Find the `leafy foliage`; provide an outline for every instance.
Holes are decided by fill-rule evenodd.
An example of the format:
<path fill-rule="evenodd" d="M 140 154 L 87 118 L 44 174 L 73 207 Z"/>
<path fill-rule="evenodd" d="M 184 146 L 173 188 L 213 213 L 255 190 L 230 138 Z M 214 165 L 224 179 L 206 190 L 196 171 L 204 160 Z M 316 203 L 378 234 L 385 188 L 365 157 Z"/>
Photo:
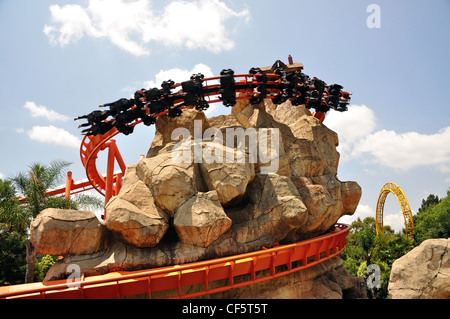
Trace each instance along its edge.
<path fill-rule="evenodd" d="M 27 229 L 30 218 L 19 204 L 19 201 L 15 199 L 15 189 L 13 185 L 10 181 L 6 181 L 0 180 L 0 285 L 22 283 L 24 278 L 26 261 L 25 250 L 25 244 L 27 237 Z"/>
<path fill-rule="evenodd" d="M 394 261 L 412 249 L 413 243 L 408 239 L 402 233 L 394 234 L 394 232 L 389 226 L 385 226 L 383 234 L 376 235 L 375 219 L 371 217 L 367 217 L 362 222 L 359 218 L 351 224 L 352 228 L 347 238 L 347 243 L 342 255 L 344 262 L 344 267 L 353 275 L 367 279 L 371 275 L 367 271 L 368 265 L 375 264 L 379 266 L 381 271 L 381 288 L 367 288 L 368 296 L 375 299 L 381 299 L 388 298 L 388 286 L 391 268 Z"/>
<path fill-rule="evenodd" d="M 422 201 L 422 205 L 417 214 L 413 216 L 414 221 L 415 233 L 414 237 L 417 245 L 428 239 L 435 238 L 450 238 L 450 190 L 449 190 L 446 197 L 440 200 L 434 195 L 430 195 L 427 199 L 427 201 Z"/>

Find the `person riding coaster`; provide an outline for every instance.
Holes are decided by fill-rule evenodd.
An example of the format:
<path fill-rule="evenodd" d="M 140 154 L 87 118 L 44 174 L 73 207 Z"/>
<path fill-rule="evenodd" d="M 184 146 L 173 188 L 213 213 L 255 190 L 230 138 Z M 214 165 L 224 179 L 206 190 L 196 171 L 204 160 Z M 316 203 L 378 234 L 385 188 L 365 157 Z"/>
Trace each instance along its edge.
<path fill-rule="evenodd" d="M 237 103 L 236 98 L 236 88 L 234 76 L 234 71 L 230 69 L 225 69 L 221 71 L 220 76 L 220 83 L 221 87 L 219 91 L 221 95 L 220 99 L 223 101 L 223 105 L 227 107 L 233 106 Z"/>
<path fill-rule="evenodd" d="M 83 135 L 92 135 L 105 134 L 116 126 L 118 131 L 126 135 L 131 134 L 134 129 L 132 122 L 141 119 L 146 126 L 155 124 L 157 116 L 166 111 L 170 118 L 181 116 L 183 107 L 194 107 L 198 110 L 204 111 L 210 106 L 204 97 L 220 94 L 220 98 L 225 106 L 230 107 L 236 105 L 236 91 L 247 92 L 251 91 L 249 100 L 252 105 L 259 104 L 266 98 L 271 98 L 274 104 L 278 105 L 288 100 L 295 106 L 304 104 L 306 108 L 315 110 L 314 116 L 323 122 L 326 113 L 331 109 L 342 112 L 347 111 L 351 93 L 342 90 L 343 86 L 336 84 L 329 85 L 315 77 L 312 78 L 298 70 L 292 71 L 280 61 L 276 61 L 268 75 L 259 68 L 252 68 L 249 72 L 252 77 L 251 81 L 243 81 L 236 83 L 233 69 L 223 69 L 220 74 L 220 89 L 217 85 L 203 86 L 204 74 L 192 74 L 190 80 L 176 85 L 173 80 L 165 81 L 161 84 L 161 89 L 153 88 L 146 90 L 142 89 L 135 92 L 134 98 L 130 99 L 123 98 L 111 103 L 100 105 L 100 107 L 109 107 L 108 111 L 94 111 L 87 115 L 81 116 L 74 120 L 85 118 L 88 122 L 78 127 L 92 126 L 82 131 Z M 172 89 L 181 85 L 181 90 L 172 94 Z M 113 118 L 108 120 L 109 115 Z"/>
<path fill-rule="evenodd" d="M 261 103 L 263 99 L 267 97 L 267 83 L 268 79 L 266 74 L 262 72 L 263 71 L 259 68 L 251 68 L 248 73 L 253 75 L 252 84 L 253 82 L 253 97 L 249 100 L 250 104 L 255 105 Z"/>
<path fill-rule="evenodd" d="M 108 111 L 100 111 L 96 110 L 86 115 L 80 116 L 74 119 L 74 120 L 87 119 L 87 123 L 82 124 L 77 127 L 79 128 L 89 126 L 107 119 L 110 114 Z"/>
<path fill-rule="evenodd" d="M 181 83 L 182 90 L 183 94 L 180 96 L 183 100 L 182 106 L 195 106 L 196 110 L 203 111 L 209 109 L 209 104 L 206 102 L 203 87 L 203 83 L 204 75 L 200 73 L 194 74 L 190 77 L 190 81 L 186 81 Z M 182 111 L 177 108 L 177 113 Z"/>

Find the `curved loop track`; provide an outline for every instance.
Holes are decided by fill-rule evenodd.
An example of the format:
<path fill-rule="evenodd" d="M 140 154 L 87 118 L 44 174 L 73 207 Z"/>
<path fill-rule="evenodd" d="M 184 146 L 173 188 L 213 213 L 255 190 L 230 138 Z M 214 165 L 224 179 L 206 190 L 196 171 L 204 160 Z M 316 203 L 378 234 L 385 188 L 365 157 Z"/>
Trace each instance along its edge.
<path fill-rule="evenodd" d="M 381 190 L 377 203 L 376 212 L 376 230 L 377 234 L 384 233 L 383 226 L 383 214 L 385 201 L 388 194 L 391 193 L 395 195 L 401 207 L 404 219 L 405 225 L 406 237 L 412 238 L 414 231 L 414 224 L 412 215 L 410 207 L 405 195 L 399 186 L 394 183 L 390 182 L 385 184 Z"/>

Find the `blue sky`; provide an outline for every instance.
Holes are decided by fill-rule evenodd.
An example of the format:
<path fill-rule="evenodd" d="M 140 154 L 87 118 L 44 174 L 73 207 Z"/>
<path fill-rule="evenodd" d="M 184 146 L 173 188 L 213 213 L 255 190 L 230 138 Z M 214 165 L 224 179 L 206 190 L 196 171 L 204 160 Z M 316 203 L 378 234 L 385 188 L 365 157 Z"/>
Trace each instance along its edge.
<path fill-rule="evenodd" d="M 277 58 L 286 61 L 289 54 L 304 65 L 306 74 L 319 77 L 328 83 L 340 83 L 353 94 L 350 112 L 340 114 L 329 114 L 324 123 L 339 133 L 341 158 L 338 176 L 342 181 L 355 180 L 363 187 L 363 194 L 356 217 L 374 216 L 379 189 L 389 180 L 401 185 L 415 213 L 423 199 L 431 193 L 444 196 L 450 185 L 450 119 L 448 79 L 450 72 L 450 0 L 418 1 L 350 0 L 338 1 L 326 0 L 312 1 L 198 0 L 194 1 L 116 0 L 39 0 L 0 0 L 0 134 L 0 177 L 6 178 L 26 169 L 33 162 L 47 163 L 57 158 L 73 162 L 71 168 L 75 179 L 86 178 L 79 156 L 80 135 L 73 118 L 93 111 L 100 104 L 129 96 L 136 90 L 153 83 L 159 84 L 167 76 L 184 76 L 200 69 L 207 75 L 218 75 L 223 68 L 231 68 L 240 73 L 246 73 L 251 67 L 271 65 Z M 140 154 L 146 154 L 155 130 L 141 125 L 132 136 L 118 136 L 117 143 L 126 163 L 137 163 Z M 385 210 L 385 222 L 397 228 L 403 227 L 400 208 L 393 198 L 388 197 Z M 370 4 L 377 4 L 380 10 L 380 28 L 369 28 L 366 22 L 371 13 L 366 10 Z M 228 109 L 218 103 L 210 112 L 209 116 L 227 113 Z"/>

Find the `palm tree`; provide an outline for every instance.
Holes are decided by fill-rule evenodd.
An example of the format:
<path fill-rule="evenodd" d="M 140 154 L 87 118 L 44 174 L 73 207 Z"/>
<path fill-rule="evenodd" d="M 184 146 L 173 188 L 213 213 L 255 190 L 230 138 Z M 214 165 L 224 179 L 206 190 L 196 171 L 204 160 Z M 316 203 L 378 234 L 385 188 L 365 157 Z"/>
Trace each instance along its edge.
<path fill-rule="evenodd" d="M 15 196 L 16 191 L 11 181 L 5 180 L 0 180 L 0 230 L 8 233 L 16 231 L 20 233 L 26 233 L 29 223 L 29 217 L 23 209 L 19 204 L 19 200 Z"/>
<path fill-rule="evenodd" d="M 23 197 L 23 208 L 28 219 L 28 228 L 35 217 L 43 210 L 47 208 L 76 209 L 87 206 L 96 207 L 102 207 L 102 202 L 97 198 L 85 195 L 81 195 L 67 200 L 61 197 L 47 196 L 48 190 L 62 184 L 67 172 L 66 170 L 72 163 L 64 161 L 59 160 L 51 162 L 48 166 L 40 163 L 35 163 L 31 164 L 28 171 L 19 173 L 14 177 L 11 180 Z M 26 247 L 27 265 L 25 279 L 26 283 L 33 281 L 36 255 L 36 251 L 30 240 L 27 240 Z"/>

